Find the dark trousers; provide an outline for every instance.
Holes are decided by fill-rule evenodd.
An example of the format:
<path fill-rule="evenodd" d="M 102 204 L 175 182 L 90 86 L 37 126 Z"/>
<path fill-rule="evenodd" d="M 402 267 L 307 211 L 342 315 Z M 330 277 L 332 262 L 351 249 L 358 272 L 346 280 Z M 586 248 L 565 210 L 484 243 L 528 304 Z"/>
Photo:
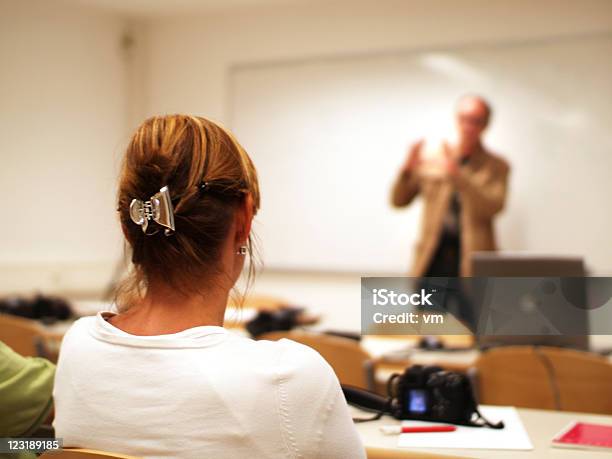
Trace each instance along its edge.
<path fill-rule="evenodd" d="M 435 277 L 449 278 L 445 289 L 446 293 L 437 306 L 444 311 L 452 314 L 473 332 L 475 327 L 473 306 L 465 290 L 459 275 L 461 258 L 460 251 L 460 234 L 451 234 L 443 233 L 429 266 L 420 283 L 422 288 L 431 290 L 432 286 L 428 278 Z"/>
<path fill-rule="evenodd" d="M 453 234 L 443 233 L 425 274 L 424 277 L 458 277 L 460 264 L 460 234 Z"/>

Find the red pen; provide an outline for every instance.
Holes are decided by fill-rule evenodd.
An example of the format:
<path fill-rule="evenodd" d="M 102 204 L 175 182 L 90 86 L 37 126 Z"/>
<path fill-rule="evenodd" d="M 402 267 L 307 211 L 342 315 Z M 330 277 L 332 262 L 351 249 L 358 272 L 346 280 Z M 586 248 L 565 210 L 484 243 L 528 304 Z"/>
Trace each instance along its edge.
<path fill-rule="evenodd" d="M 410 426 L 390 425 L 388 426 L 381 426 L 380 429 L 383 434 L 388 435 L 396 435 L 402 433 L 424 433 L 447 432 L 452 432 L 456 430 L 456 427 L 451 425 L 428 426 Z"/>

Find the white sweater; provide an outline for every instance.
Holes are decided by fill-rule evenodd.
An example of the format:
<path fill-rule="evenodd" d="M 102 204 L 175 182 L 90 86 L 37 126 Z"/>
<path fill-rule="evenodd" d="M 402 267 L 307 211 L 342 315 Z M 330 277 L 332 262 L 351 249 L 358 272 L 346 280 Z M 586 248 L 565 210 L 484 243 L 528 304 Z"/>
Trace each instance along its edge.
<path fill-rule="evenodd" d="M 201 326 L 173 334 L 154 336 L 135 336 L 122 331 L 106 321 L 107 312 L 78 320 L 64 337 L 56 374 L 54 393 L 56 437 L 63 438 L 64 446 L 77 446 L 151 458 L 365 458 L 364 448 L 353 424 L 336 376 L 331 368 L 318 353 L 310 348 L 286 339 L 275 342 L 250 340 L 217 326 Z"/>

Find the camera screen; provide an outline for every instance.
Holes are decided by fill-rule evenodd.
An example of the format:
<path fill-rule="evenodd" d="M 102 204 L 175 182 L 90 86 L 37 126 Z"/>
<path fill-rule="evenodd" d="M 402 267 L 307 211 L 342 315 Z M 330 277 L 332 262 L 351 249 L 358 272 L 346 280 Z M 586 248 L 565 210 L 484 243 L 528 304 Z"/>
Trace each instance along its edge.
<path fill-rule="evenodd" d="M 425 390 L 415 389 L 409 390 L 408 406 L 408 412 L 422 414 L 427 411 L 427 399 Z"/>

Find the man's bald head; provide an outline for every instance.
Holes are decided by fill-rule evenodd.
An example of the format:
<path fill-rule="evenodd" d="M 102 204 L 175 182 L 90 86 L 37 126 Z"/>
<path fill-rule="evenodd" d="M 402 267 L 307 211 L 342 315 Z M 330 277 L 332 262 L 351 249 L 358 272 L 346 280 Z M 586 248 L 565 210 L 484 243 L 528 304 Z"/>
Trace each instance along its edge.
<path fill-rule="evenodd" d="M 456 106 L 456 116 L 458 133 L 460 143 L 468 148 L 472 148 L 480 142 L 481 135 L 488 125 L 492 111 L 488 102 L 481 96 L 470 94 L 459 97 Z"/>

